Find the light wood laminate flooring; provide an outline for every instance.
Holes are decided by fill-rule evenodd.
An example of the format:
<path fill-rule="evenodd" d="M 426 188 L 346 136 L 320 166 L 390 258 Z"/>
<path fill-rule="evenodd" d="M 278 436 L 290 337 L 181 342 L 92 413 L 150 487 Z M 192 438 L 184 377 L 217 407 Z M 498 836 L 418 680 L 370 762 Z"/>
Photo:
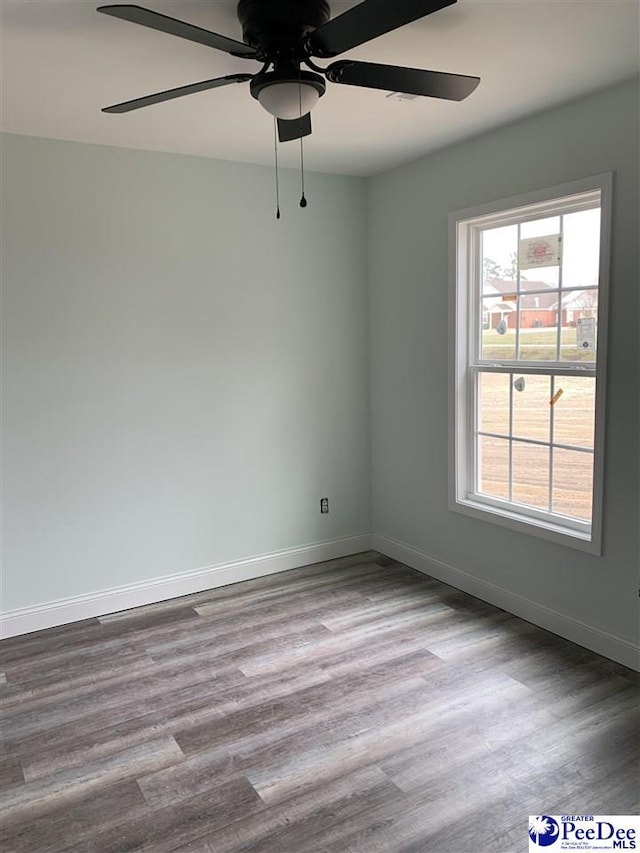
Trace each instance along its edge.
<path fill-rule="evenodd" d="M 0 767 L 0 850 L 4 853 L 120 853 L 124 851 L 219 853 L 516 853 L 526 850 L 528 814 L 629 814 L 638 812 L 638 675 L 496 608 L 376 554 L 363 554 L 0 642 L 0 694 L 3 698 Z"/>

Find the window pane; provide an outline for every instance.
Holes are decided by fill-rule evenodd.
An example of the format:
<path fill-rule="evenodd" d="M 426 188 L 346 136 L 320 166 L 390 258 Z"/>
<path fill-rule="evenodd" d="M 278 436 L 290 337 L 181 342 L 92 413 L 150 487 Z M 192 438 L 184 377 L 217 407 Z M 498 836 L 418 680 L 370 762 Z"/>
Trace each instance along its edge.
<path fill-rule="evenodd" d="M 507 284 L 507 290 L 516 290 L 514 282 L 517 272 L 517 225 L 512 225 L 504 227 L 484 230 L 482 234 L 482 253 L 483 293 L 494 295 L 504 291 L 502 282 L 511 280 L 512 284 Z"/>
<path fill-rule="evenodd" d="M 565 361 L 574 361 L 595 362 L 597 349 L 598 290 L 593 288 L 587 288 L 580 291 L 571 291 L 563 294 L 561 315 L 562 327 L 562 336 L 561 359 Z"/>
<path fill-rule="evenodd" d="M 553 453 L 553 511 L 560 514 L 589 522 L 592 514 L 593 464 L 593 455 L 587 452 L 573 451 L 554 448 Z"/>
<path fill-rule="evenodd" d="M 477 491 L 482 494 L 509 500 L 509 441 L 500 439 L 478 436 L 477 445 Z"/>
<path fill-rule="evenodd" d="M 557 361 L 557 311 L 550 309 L 543 311 L 521 312 L 521 325 L 519 347 L 519 359 L 526 361 Z M 533 326 L 522 328 L 522 324 L 530 322 L 533 318 Z"/>
<path fill-rule="evenodd" d="M 564 217 L 563 228 L 563 287 L 584 287 L 597 286 L 599 275 L 600 237 L 600 208 L 570 213 Z"/>
<path fill-rule="evenodd" d="M 559 288 L 560 284 L 560 269 L 558 265 L 546 267 L 523 269 L 521 273 L 520 291 L 526 293 L 530 291 L 540 291 L 555 290 Z"/>
<path fill-rule="evenodd" d="M 559 297 L 559 290 L 546 286 L 544 290 L 537 287 L 529 287 L 531 283 L 523 281 L 521 294 L 519 299 L 520 327 L 521 332 L 526 332 L 533 337 L 529 340 L 522 336 L 521 344 L 548 346 L 556 342 L 552 339 L 557 332 L 557 304 Z"/>
<path fill-rule="evenodd" d="M 513 437 L 518 438 L 526 438 L 546 442 L 550 441 L 550 392 L 551 384 L 549 376 L 518 376 L 514 373 L 513 388 Z"/>
<path fill-rule="evenodd" d="M 554 443 L 569 444 L 594 449 L 595 401 L 595 379 L 588 377 L 556 377 L 555 391 L 562 389 L 563 393 L 553 405 L 554 421 Z"/>
<path fill-rule="evenodd" d="M 509 407 L 510 403 L 509 386 L 510 374 L 480 373 L 478 385 L 478 422 L 477 427 L 478 431 L 497 433 L 509 437 Z"/>
<path fill-rule="evenodd" d="M 560 266 L 556 264 L 551 266 L 530 266 L 524 265 L 521 274 L 520 291 L 525 294 L 531 291 L 539 291 L 537 298 L 538 305 L 541 310 L 547 309 L 553 299 L 549 296 L 548 291 L 558 290 L 560 283 Z M 520 241 L 528 241 L 537 237 L 554 237 L 561 234 L 561 224 L 560 217 L 555 216 L 539 219 L 535 219 L 521 224 L 520 233 Z M 525 295 L 521 299 L 521 309 L 530 309 L 532 298 Z M 542 323 L 545 327 L 555 322 L 555 318 L 548 318 L 542 315 Z M 519 249 L 523 246 L 521 242 Z M 524 322 L 520 325 L 525 326 Z"/>
<path fill-rule="evenodd" d="M 511 360 L 515 359 L 515 333 L 516 317 L 515 302 L 506 302 L 500 297 L 484 297 L 482 301 L 482 336 L 480 357 L 487 360 L 498 361 Z"/>
<path fill-rule="evenodd" d="M 512 462 L 513 467 L 512 476 L 513 481 L 512 500 L 516 502 L 547 511 L 549 507 L 549 448 L 513 441 Z"/>
<path fill-rule="evenodd" d="M 543 236 L 558 233 L 560 228 L 560 218 L 557 216 L 539 219 L 535 219 L 521 223 L 521 238 L 529 238 Z"/>

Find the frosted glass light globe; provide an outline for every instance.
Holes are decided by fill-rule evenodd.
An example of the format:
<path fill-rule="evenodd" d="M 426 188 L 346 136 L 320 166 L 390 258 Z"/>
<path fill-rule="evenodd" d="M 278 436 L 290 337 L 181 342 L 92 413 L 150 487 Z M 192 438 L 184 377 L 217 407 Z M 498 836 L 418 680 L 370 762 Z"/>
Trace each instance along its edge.
<path fill-rule="evenodd" d="M 276 82 L 262 88 L 258 95 L 258 100 L 265 110 L 278 118 L 285 119 L 293 119 L 308 114 L 319 100 L 320 94 L 315 87 L 304 82 L 292 81 Z"/>

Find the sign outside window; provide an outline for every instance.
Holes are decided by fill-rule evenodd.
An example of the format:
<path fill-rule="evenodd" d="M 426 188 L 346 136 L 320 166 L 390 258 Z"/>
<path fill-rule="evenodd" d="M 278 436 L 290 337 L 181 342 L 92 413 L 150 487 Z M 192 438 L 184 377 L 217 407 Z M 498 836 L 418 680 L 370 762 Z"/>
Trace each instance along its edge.
<path fill-rule="evenodd" d="M 559 233 L 545 236 L 521 239 L 519 243 L 518 261 L 520 270 L 543 267 L 556 266 L 560 264 L 562 259 L 562 237 Z"/>

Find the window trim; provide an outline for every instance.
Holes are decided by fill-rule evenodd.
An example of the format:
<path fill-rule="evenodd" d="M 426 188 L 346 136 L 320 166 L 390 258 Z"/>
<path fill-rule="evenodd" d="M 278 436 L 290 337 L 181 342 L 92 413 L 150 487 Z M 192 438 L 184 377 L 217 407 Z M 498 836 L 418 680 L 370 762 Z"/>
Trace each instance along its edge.
<path fill-rule="evenodd" d="M 602 534 L 604 471 L 606 376 L 613 172 L 594 176 L 456 211 L 449 214 L 449 483 L 449 509 L 483 521 L 492 523 L 593 554 L 602 555 Z M 469 410 L 472 405 L 475 385 L 467 380 L 468 368 L 474 340 L 476 322 L 468 319 L 477 316 L 476 293 L 469 299 L 469 289 L 472 276 L 474 230 L 471 221 L 483 219 L 482 226 L 515 224 L 532 218 L 538 205 L 542 214 L 547 213 L 548 205 L 568 197 L 599 190 L 601 211 L 598 301 L 598 345 L 595 374 L 596 382 L 592 523 L 589 533 L 586 524 L 567 525 L 559 521 L 540 518 L 536 512 L 521 513 L 511 503 L 469 495 L 467 484 L 475 482 L 471 468 L 473 462 L 469 434 Z M 513 362 L 513 371 L 521 373 L 544 373 L 544 363 L 529 362 L 525 365 Z M 594 206 L 577 199 L 569 212 L 574 212 Z M 579 367 L 568 368 L 565 375 L 579 375 Z"/>

